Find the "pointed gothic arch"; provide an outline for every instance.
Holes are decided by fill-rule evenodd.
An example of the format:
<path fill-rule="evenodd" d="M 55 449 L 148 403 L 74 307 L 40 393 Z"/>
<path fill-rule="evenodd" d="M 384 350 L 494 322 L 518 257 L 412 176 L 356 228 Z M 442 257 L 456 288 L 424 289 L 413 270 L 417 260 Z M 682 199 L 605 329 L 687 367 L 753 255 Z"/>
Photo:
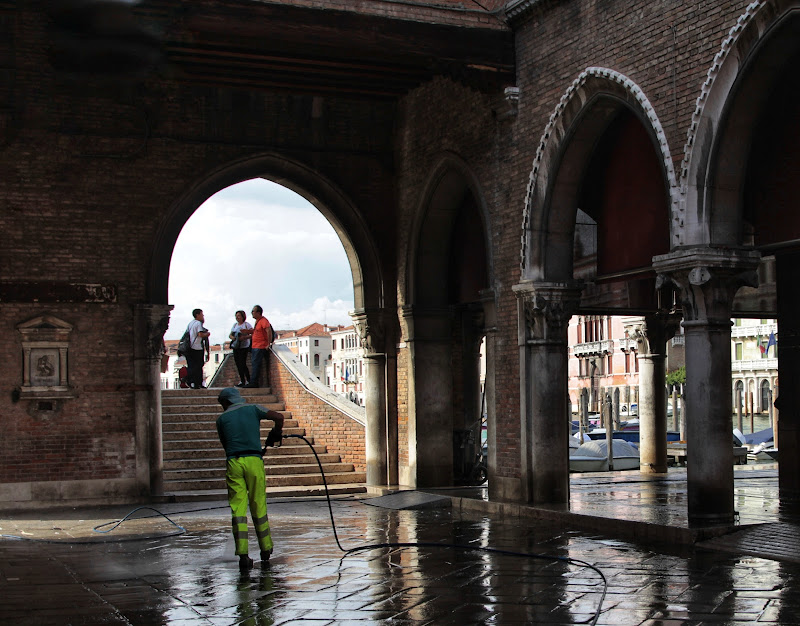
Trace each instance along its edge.
<path fill-rule="evenodd" d="M 441 271 L 441 248 L 436 239 L 451 228 L 460 204 L 467 196 L 474 200 L 475 213 L 479 218 L 484 238 L 483 243 L 487 275 L 487 288 L 493 284 L 493 270 L 492 247 L 488 239 L 490 228 L 489 211 L 482 193 L 479 181 L 466 162 L 453 153 L 445 153 L 439 158 L 428 179 L 411 227 L 407 250 L 404 298 L 407 305 L 416 306 L 422 300 L 436 298 L 430 292 L 433 287 L 429 284 L 423 284 L 420 268 L 431 262 Z M 431 224 L 431 211 L 441 213 L 435 224 Z M 429 268 L 423 273 L 430 276 Z"/>
<path fill-rule="evenodd" d="M 448 485 L 465 477 L 466 467 L 472 461 L 480 443 L 481 386 L 480 381 L 480 344 L 494 320 L 493 272 L 489 236 L 489 214 L 476 177 L 464 161 L 451 152 L 440 157 L 428 180 L 412 225 L 406 251 L 405 302 L 404 320 L 411 358 L 409 373 L 409 410 L 407 438 L 408 462 L 401 472 L 401 483 L 419 486 Z M 485 402 L 488 424 L 490 482 L 494 456 L 494 341 L 487 336 L 486 347 Z"/>
<path fill-rule="evenodd" d="M 185 223 L 198 207 L 217 192 L 234 184 L 255 178 L 269 179 L 301 195 L 318 209 L 330 223 L 341 240 L 350 265 L 353 281 L 355 310 L 384 307 L 385 288 L 382 267 L 375 242 L 356 206 L 332 183 L 319 173 L 300 163 L 276 155 L 266 154 L 228 163 L 199 177 L 164 214 L 153 246 L 148 276 L 147 290 L 150 302 L 157 304 L 167 304 L 169 268 L 172 253 L 179 234 Z"/>
<path fill-rule="evenodd" d="M 758 244 L 746 226 L 744 185 L 747 178 L 753 144 L 758 141 L 765 117 L 774 119 L 781 114 L 768 108 L 776 99 L 776 90 L 790 88 L 795 81 L 793 73 L 790 81 L 787 76 L 800 58 L 800 7 L 790 0 L 757 0 L 750 4 L 731 29 L 710 67 L 700 93 L 687 135 L 679 182 L 684 199 L 675 238 L 678 245 L 687 246 L 693 245 L 736 246 Z M 783 100 L 794 100 L 797 94 L 783 94 Z M 799 221 L 793 225 L 800 231 Z"/>
<path fill-rule="evenodd" d="M 618 72 L 606 68 L 590 67 L 583 71 L 567 90 L 551 116 L 540 141 L 530 175 L 522 223 L 521 269 L 522 280 L 539 281 L 566 281 L 572 279 L 572 259 L 576 212 L 582 182 L 598 141 L 621 111 L 630 112 L 639 120 L 646 131 L 658 156 L 664 181 L 664 194 L 668 201 L 668 229 L 677 218 L 678 189 L 667 139 L 655 110 L 641 89 L 631 80 Z"/>

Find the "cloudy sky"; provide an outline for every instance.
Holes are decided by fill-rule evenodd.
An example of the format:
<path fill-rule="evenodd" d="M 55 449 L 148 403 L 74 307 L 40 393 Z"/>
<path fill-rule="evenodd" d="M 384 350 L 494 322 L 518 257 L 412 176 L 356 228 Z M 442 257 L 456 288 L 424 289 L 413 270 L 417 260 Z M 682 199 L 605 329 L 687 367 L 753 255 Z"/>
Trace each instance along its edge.
<path fill-rule="evenodd" d="M 193 308 L 203 308 L 212 345 L 226 341 L 237 309 L 244 309 L 253 324 L 250 312 L 254 304 L 261 304 L 265 314 L 276 329 L 297 329 L 313 322 L 348 325 L 352 323 L 347 313 L 354 308 L 352 277 L 343 247 L 332 227 L 316 208 L 294 192 L 271 182 L 258 179 L 232 186 L 213 196 L 199 208 L 184 226 L 173 252 L 169 281 L 169 302 L 174 305 L 166 339 L 180 339 L 190 320 Z"/>

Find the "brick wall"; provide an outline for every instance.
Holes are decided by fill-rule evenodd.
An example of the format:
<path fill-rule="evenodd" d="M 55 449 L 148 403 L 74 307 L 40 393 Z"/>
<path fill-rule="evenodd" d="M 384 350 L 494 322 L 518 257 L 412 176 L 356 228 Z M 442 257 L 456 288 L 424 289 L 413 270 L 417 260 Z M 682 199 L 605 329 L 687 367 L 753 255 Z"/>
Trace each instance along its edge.
<path fill-rule="evenodd" d="M 166 73 L 131 82 L 56 75 L 48 63 L 47 17 L 27 3 L 5 3 L 0 10 L 0 55 L 5 81 L 0 82 L 0 232 L 0 281 L 36 285 L 45 280 L 114 285 L 118 295 L 116 303 L 74 303 L 52 299 L 4 300 L 0 309 L 0 392 L 4 435 L 0 439 L 0 483 L 99 478 L 130 478 L 135 474 L 133 386 L 133 306 L 167 297 L 153 291 L 150 269 L 166 283 L 168 260 L 154 260 L 154 243 L 171 231 L 176 235 L 193 210 L 181 203 L 217 171 L 271 154 L 307 172 L 306 179 L 287 181 L 323 203 L 313 184 L 324 180 L 354 212 L 335 216 L 342 231 L 368 233 L 377 256 L 360 259 L 377 263 L 384 282 L 366 303 L 388 307 L 414 303 L 405 279 L 412 234 L 431 174 L 447 153 L 463 161 L 477 182 L 479 198 L 485 203 L 497 318 L 495 379 L 498 477 L 519 476 L 519 350 L 517 344 L 517 303 L 511 288 L 518 280 L 522 212 L 533 158 L 548 120 L 573 80 L 588 66 L 605 66 L 628 76 L 645 92 L 664 128 L 673 160 L 679 164 L 695 102 L 715 54 L 748 3 L 723 0 L 705 3 L 564 0 L 541 2 L 515 29 L 519 115 L 502 122 L 491 113 L 496 95 L 480 93 L 454 81 L 435 77 L 398 102 L 247 90 L 222 85 L 192 86 Z M 22 353 L 15 325 L 47 312 L 75 325 L 70 355 L 70 380 L 77 393 L 54 416 L 31 415 L 29 403 L 11 401 L 22 376 Z M 400 460 L 407 465 L 408 384 L 414 365 L 402 349 L 398 359 Z M 297 394 L 287 373 L 276 368 L 272 381 L 288 405 L 310 416 L 308 427 L 329 409 Z M 331 448 L 351 439 L 343 422 L 331 437 Z M 363 446 L 345 453 L 363 468 Z M 363 241 L 354 243 L 354 255 L 365 249 Z"/>
<path fill-rule="evenodd" d="M 273 392 L 284 404 L 287 410 L 292 412 L 292 417 L 298 421 L 299 425 L 313 434 L 315 443 L 327 446 L 329 451 L 339 454 L 344 462 L 352 463 L 357 471 L 366 471 L 365 431 L 362 425 L 343 414 L 337 409 L 309 393 L 292 375 L 277 358 L 269 354 L 269 367 L 270 385 Z"/>
<path fill-rule="evenodd" d="M 132 313 L 117 305 L 92 305 L 84 304 L 49 306 L 3 304 L 0 319 L 0 335 L 5 339 L 0 345 L 0 360 L 3 364 L 2 384 L 5 401 L 2 411 L 3 433 L 0 439 L 0 481 L 9 483 L 94 478 L 103 479 L 133 476 L 136 468 L 133 407 Z M 16 400 L 15 390 L 21 387 L 23 380 L 21 336 L 16 329 L 17 323 L 50 313 L 73 326 L 68 362 L 69 382 L 76 397 L 51 403 L 55 411 L 38 411 L 38 401 Z"/>
<path fill-rule="evenodd" d="M 44 281 L 112 284 L 118 292 L 115 304 L 73 303 L 39 297 L 19 302 L 3 300 L 0 310 L 0 397 L 2 401 L 3 435 L 0 439 L 0 483 L 63 480 L 133 478 L 136 474 L 134 401 L 133 305 L 160 300 L 148 282 L 155 243 L 167 229 L 178 233 L 190 213 L 176 216 L 176 205 L 217 169 L 267 154 L 283 154 L 287 162 L 300 163 L 311 179 L 334 181 L 340 194 L 362 210 L 366 230 L 390 233 L 392 139 L 394 103 L 328 98 L 315 105 L 313 96 L 249 91 L 226 87 L 191 86 L 157 74 L 139 81 L 56 75 L 48 61 L 48 15 L 37 6 L 17 3 L 0 8 L 2 70 L 9 79 L 0 85 L 0 226 L 4 241 L 0 254 L 0 281 L 37 286 Z M 22 381 L 22 352 L 15 325 L 46 312 L 75 325 L 68 369 L 76 397 L 62 402 L 61 410 L 51 417 L 31 416 L 29 401 L 13 402 L 11 398 Z M 379 248 L 389 268 L 394 246 L 388 236 Z M 165 284 L 169 270 L 166 260 L 153 269 Z"/>

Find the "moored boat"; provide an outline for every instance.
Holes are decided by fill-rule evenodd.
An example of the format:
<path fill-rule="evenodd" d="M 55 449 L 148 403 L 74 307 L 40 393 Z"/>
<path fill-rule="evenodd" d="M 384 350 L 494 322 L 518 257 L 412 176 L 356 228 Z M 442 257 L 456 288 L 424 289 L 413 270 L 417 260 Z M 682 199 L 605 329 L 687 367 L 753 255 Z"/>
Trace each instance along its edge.
<path fill-rule="evenodd" d="M 608 471 L 608 446 L 606 440 L 592 440 L 581 444 L 576 449 L 571 442 L 569 462 L 570 471 L 577 472 Z M 627 441 L 620 439 L 612 439 L 613 470 L 639 469 L 639 452 L 637 448 Z"/>
<path fill-rule="evenodd" d="M 638 426 L 629 430 L 617 430 L 613 431 L 613 438 L 624 440 L 630 443 L 639 443 L 640 439 L 640 432 Z M 606 428 L 596 428 L 586 434 L 593 440 L 605 440 L 606 436 Z M 667 431 L 667 442 L 680 441 L 680 433 L 676 431 Z"/>

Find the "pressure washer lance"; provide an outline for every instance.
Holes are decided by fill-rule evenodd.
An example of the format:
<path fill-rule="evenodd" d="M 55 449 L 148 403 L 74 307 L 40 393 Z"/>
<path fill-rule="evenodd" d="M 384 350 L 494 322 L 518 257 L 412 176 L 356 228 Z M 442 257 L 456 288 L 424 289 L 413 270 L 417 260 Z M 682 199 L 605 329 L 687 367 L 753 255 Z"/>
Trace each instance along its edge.
<path fill-rule="evenodd" d="M 280 442 L 282 438 L 288 438 L 290 435 L 284 436 L 282 434 L 282 428 L 274 427 L 270 432 L 267 437 L 265 441 L 264 446 L 262 450 L 262 455 L 266 454 L 267 448 L 270 447 L 275 447 L 275 443 Z"/>

